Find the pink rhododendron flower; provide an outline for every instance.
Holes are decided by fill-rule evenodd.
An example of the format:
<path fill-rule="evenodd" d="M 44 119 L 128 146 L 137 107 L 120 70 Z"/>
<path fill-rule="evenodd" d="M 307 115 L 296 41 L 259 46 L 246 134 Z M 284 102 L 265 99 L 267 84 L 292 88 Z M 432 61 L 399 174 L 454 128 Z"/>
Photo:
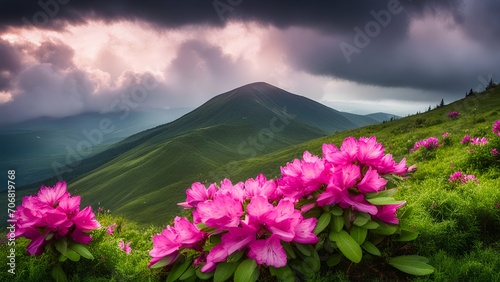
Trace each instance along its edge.
<path fill-rule="evenodd" d="M 131 249 L 130 244 L 133 242 L 129 242 L 125 244 L 123 240 L 120 240 L 119 245 L 119 249 L 127 254 L 129 254 L 131 251 Z"/>
<path fill-rule="evenodd" d="M 213 200 L 209 200 L 198 204 L 195 211 L 192 213 L 196 214 L 196 219 L 195 223 L 202 222 L 211 227 L 218 228 L 226 229 L 230 227 L 237 227 L 240 221 L 240 218 L 243 214 L 243 210 L 241 202 L 235 199 L 230 195 L 224 194 L 219 195 L 215 195 Z"/>
<path fill-rule="evenodd" d="M 245 198 L 249 199 L 256 196 L 262 196 L 268 199 L 272 200 L 276 199 L 276 182 L 273 180 L 267 180 L 263 174 L 259 174 L 255 179 L 249 179 L 245 181 Z"/>
<path fill-rule="evenodd" d="M 268 266 L 272 266 L 278 268 L 283 267 L 287 264 L 286 253 L 280 242 L 279 236 L 273 235 L 268 238 L 261 240 L 257 240 L 251 243 L 249 247 L 248 257 L 253 259 L 259 264 L 264 264 Z"/>
<path fill-rule="evenodd" d="M 500 120 L 497 120 L 494 124 L 492 129 L 495 134 L 496 132 L 499 137 L 500 135 Z"/>
<path fill-rule="evenodd" d="M 286 197 L 294 199 L 298 199 L 309 196 L 313 192 L 318 190 L 324 183 L 328 181 L 327 168 L 323 160 L 316 156 L 311 155 L 308 151 L 305 151 L 302 160 L 295 159 L 292 163 L 287 163 L 286 167 L 281 167 L 282 177 L 277 180 L 278 188 L 278 194 L 282 194 Z"/>
<path fill-rule="evenodd" d="M 451 135 L 447 132 L 446 132 L 442 134 L 442 138 L 444 139 L 450 136 Z"/>
<path fill-rule="evenodd" d="M 365 174 L 364 178 L 359 182 L 357 186 L 359 192 L 364 193 L 377 192 L 383 189 L 387 183 L 387 180 L 383 179 L 378 173 L 378 172 L 370 167 L 366 173 Z"/>
<path fill-rule="evenodd" d="M 83 210 L 81 211 L 72 218 L 72 220 L 76 227 L 80 229 L 84 232 L 88 232 L 100 227 L 100 223 L 95 220 L 95 215 L 93 214 L 90 206 L 88 206 Z"/>
<path fill-rule="evenodd" d="M 67 189 L 67 186 L 65 182 L 60 181 L 60 182 L 55 183 L 57 184 L 53 187 L 48 187 L 42 186 L 39 191 L 37 195 L 39 200 L 44 203 L 52 207 L 55 207 L 55 204 L 59 202 L 64 198 L 69 196 L 69 194 L 66 189 Z"/>
<path fill-rule="evenodd" d="M 177 204 L 185 208 L 191 208 L 196 207 L 198 203 L 203 202 L 207 200 L 212 199 L 214 195 L 217 190 L 217 188 L 214 184 L 210 185 L 208 189 L 202 184 L 199 182 L 197 182 L 192 184 L 190 189 L 186 190 L 186 192 L 187 198 L 185 202 L 179 203 Z"/>
<path fill-rule="evenodd" d="M 492 152 L 492 155 L 496 157 L 498 155 L 498 151 L 497 148 L 493 148 L 491 154 Z"/>
<path fill-rule="evenodd" d="M 177 216 L 174 220 L 174 228 L 176 235 L 176 240 L 185 247 L 191 247 L 193 246 L 202 239 L 204 235 L 194 224 L 190 222 L 187 218 L 183 217 L 182 218 Z"/>
<path fill-rule="evenodd" d="M 399 220 L 396 215 L 396 213 L 397 209 L 404 205 L 407 202 L 404 202 L 400 204 L 384 205 L 377 208 L 379 209 L 376 215 L 376 217 L 380 219 L 385 222 L 392 224 L 399 224 Z"/>
<path fill-rule="evenodd" d="M 23 198 L 22 205 L 17 207 L 13 217 L 16 219 L 16 237 L 23 236 L 32 240 L 27 248 L 28 252 L 33 255 L 42 255 L 45 245 L 65 237 L 78 243 L 87 244 L 92 240 L 91 235 L 87 233 L 101 226 L 95 219 L 90 206 L 80 211 L 80 196 L 72 197 L 67 190 L 67 186 L 65 182 L 60 181 L 52 187 L 48 187 L 42 186 L 40 190 L 36 196 L 28 196 Z"/>

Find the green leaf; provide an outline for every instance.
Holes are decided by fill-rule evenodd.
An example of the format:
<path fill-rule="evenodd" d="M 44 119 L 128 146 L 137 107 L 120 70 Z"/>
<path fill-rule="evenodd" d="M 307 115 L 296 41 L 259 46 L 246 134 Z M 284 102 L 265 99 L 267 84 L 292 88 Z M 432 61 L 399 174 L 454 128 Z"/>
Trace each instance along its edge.
<path fill-rule="evenodd" d="M 340 206 L 336 205 L 335 206 L 334 205 L 330 211 L 331 214 L 335 216 L 340 216 L 342 215 L 344 210 L 340 207 Z"/>
<path fill-rule="evenodd" d="M 367 222 L 365 225 L 361 226 L 366 229 L 376 229 L 380 226 L 377 222 L 373 221 L 371 221 Z"/>
<path fill-rule="evenodd" d="M 340 263 L 341 259 L 341 255 L 339 252 L 328 257 L 327 261 L 326 259 L 326 264 L 330 267 L 332 267 Z"/>
<path fill-rule="evenodd" d="M 64 255 L 66 253 L 67 249 L 68 246 L 67 241 L 65 237 L 62 238 L 54 242 L 54 245 L 56 249 L 57 250 L 62 254 Z"/>
<path fill-rule="evenodd" d="M 51 239 L 54 235 L 54 233 L 49 233 L 45 236 L 45 240 L 47 241 Z"/>
<path fill-rule="evenodd" d="M 67 249 L 66 253 L 65 254 L 66 257 L 71 260 L 76 262 L 80 260 L 80 255 L 71 249 Z"/>
<path fill-rule="evenodd" d="M 311 256 L 314 251 L 314 247 L 313 246 L 308 244 L 304 245 L 305 244 L 296 243 L 295 245 L 300 252 L 306 256 Z"/>
<path fill-rule="evenodd" d="M 235 271 L 239 264 L 236 262 L 222 262 L 217 264 L 216 269 L 214 273 L 214 282 L 221 282 L 225 281 L 231 277 Z"/>
<path fill-rule="evenodd" d="M 179 278 L 179 280 L 186 280 L 195 276 L 195 272 L 194 268 L 191 267 L 187 269 Z"/>
<path fill-rule="evenodd" d="M 281 242 L 281 244 L 285 250 L 286 254 L 287 254 L 287 258 L 291 259 L 295 259 L 296 257 L 295 251 L 294 250 L 292 246 L 287 242 Z"/>
<path fill-rule="evenodd" d="M 178 280 L 186 271 L 192 263 L 192 259 L 186 259 L 185 261 L 181 263 L 179 260 L 173 267 L 169 273 L 167 278 L 167 282 L 170 282 Z"/>
<path fill-rule="evenodd" d="M 371 242 L 366 240 L 366 241 L 363 242 L 363 244 L 361 244 L 361 247 L 369 253 L 373 255 L 380 256 L 381 256 L 381 253 L 377 247 Z"/>
<path fill-rule="evenodd" d="M 158 268 L 163 267 L 167 265 L 168 265 L 174 261 L 177 257 L 176 255 L 170 255 L 165 257 L 151 266 L 150 268 Z"/>
<path fill-rule="evenodd" d="M 402 200 L 400 200 L 398 201 L 391 197 L 375 197 L 377 198 L 365 199 L 369 202 L 374 205 L 385 205 L 400 204 L 406 202 Z"/>
<path fill-rule="evenodd" d="M 387 223 L 379 222 L 379 226 L 380 225 L 377 229 L 373 230 L 374 233 L 384 235 L 391 235 L 395 233 L 397 229 L 397 226 L 388 224 Z"/>
<path fill-rule="evenodd" d="M 398 256 L 400 257 L 391 258 L 388 262 L 389 264 L 403 272 L 413 275 L 421 276 L 430 274 L 434 272 L 434 267 L 428 264 L 427 265 L 428 260 L 427 258 L 418 256 Z"/>
<path fill-rule="evenodd" d="M 67 257 L 61 254 L 58 261 L 61 262 L 63 262 L 67 260 Z"/>
<path fill-rule="evenodd" d="M 259 272 L 257 268 L 257 263 L 252 259 L 244 259 L 239 265 L 236 270 L 234 274 L 234 281 L 237 282 L 252 282 L 257 281 L 257 280 L 259 276 Z"/>
<path fill-rule="evenodd" d="M 333 226 L 332 224 L 333 231 L 338 232 L 339 232 L 343 229 L 344 225 L 344 218 L 341 216 L 334 216 L 333 219 Z"/>
<path fill-rule="evenodd" d="M 239 261 L 244 254 L 244 251 L 235 251 L 237 252 L 233 252 L 231 255 L 230 254 L 226 260 L 228 262 L 235 262 Z"/>
<path fill-rule="evenodd" d="M 358 213 L 355 220 L 353 221 L 353 225 L 360 226 L 362 226 L 369 222 L 371 220 L 371 216 L 369 214 L 362 212 L 364 213 Z"/>
<path fill-rule="evenodd" d="M 313 217 L 316 218 L 320 216 L 322 214 L 323 210 L 320 208 L 316 207 L 312 209 L 303 214 L 304 219 L 305 218 L 309 218 Z"/>
<path fill-rule="evenodd" d="M 202 272 L 198 267 L 195 272 L 197 277 L 203 280 L 207 280 L 211 278 L 214 274 L 214 272 Z"/>
<path fill-rule="evenodd" d="M 393 197 L 396 193 L 399 190 L 396 188 L 391 188 L 393 189 L 382 190 L 384 191 L 366 193 L 365 197 L 367 200 L 370 199 L 382 197 Z"/>
<path fill-rule="evenodd" d="M 413 208 L 411 207 L 407 207 L 404 211 L 402 215 L 398 217 L 401 220 L 407 218 L 411 215 Z"/>
<path fill-rule="evenodd" d="M 321 232 L 329 225 L 331 218 L 331 213 L 323 213 L 319 218 L 315 227 L 313 233 L 317 235 Z"/>
<path fill-rule="evenodd" d="M 283 282 L 294 282 L 295 280 L 295 276 L 293 272 L 289 266 L 287 265 L 285 266 L 280 268 L 270 267 L 269 268 L 270 271 L 273 276 L 277 277 L 278 281 Z"/>
<path fill-rule="evenodd" d="M 60 264 L 57 264 L 52 270 L 52 276 L 56 282 L 67 282 L 68 280 L 66 275 Z"/>
<path fill-rule="evenodd" d="M 414 240 L 418 237 L 419 233 L 412 230 L 405 229 L 401 228 L 401 234 L 397 237 L 392 240 L 397 241 L 410 241 Z"/>
<path fill-rule="evenodd" d="M 360 246 L 356 242 L 344 229 L 339 232 L 334 232 L 330 233 L 337 245 L 340 250 L 345 257 L 352 261 L 356 263 L 360 263 L 362 256 L 362 251 Z"/>
<path fill-rule="evenodd" d="M 357 244 L 361 245 L 365 240 L 367 235 L 367 229 L 365 229 L 361 227 L 356 226 L 352 226 L 350 233 L 350 236 L 355 240 Z"/>
<path fill-rule="evenodd" d="M 69 245 L 69 248 L 77 253 L 83 257 L 87 259 L 93 260 L 94 258 L 92 254 L 90 252 L 84 245 L 80 244 L 73 244 Z"/>

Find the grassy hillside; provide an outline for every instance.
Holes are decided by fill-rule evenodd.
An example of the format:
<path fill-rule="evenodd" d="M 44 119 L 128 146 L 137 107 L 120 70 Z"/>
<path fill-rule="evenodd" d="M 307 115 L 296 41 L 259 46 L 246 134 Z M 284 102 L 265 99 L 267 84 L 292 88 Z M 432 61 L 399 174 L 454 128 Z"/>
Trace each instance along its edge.
<path fill-rule="evenodd" d="M 407 162 L 418 166 L 418 171 L 400 185 L 396 198 L 406 200 L 407 204 L 401 211 L 412 208 L 413 212 L 403 223 L 421 233 L 413 243 L 394 242 L 383 245 L 382 258 L 367 255 L 358 265 L 345 260 L 333 268 L 323 267 L 321 273 L 314 277 L 307 277 L 308 281 L 500 281 L 500 188 L 500 158 L 490 154 L 493 148 L 500 149 L 500 137 L 492 133 L 492 124 L 500 118 L 500 86 L 491 90 L 421 114 L 385 123 L 339 133 L 289 147 L 279 151 L 234 163 L 221 171 L 235 183 L 262 172 L 269 177 L 279 176 L 279 167 L 299 156 L 306 150 L 320 156 L 322 143 L 332 143 L 339 145 L 346 136 L 375 136 L 396 159 L 407 158 Z M 151 237 L 169 223 L 169 214 L 154 212 L 148 208 L 155 203 L 162 204 L 165 210 L 179 211 L 173 204 L 175 196 L 184 197 L 184 190 L 190 186 L 180 182 L 168 193 L 158 191 L 153 203 L 147 202 L 140 206 L 140 199 L 133 203 L 121 202 L 128 190 L 112 192 L 114 200 L 136 212 L 156 218 L 161 223 L 145 228 L 116 214 L 121 213 L 119 209 L 111 209 L 111 214 L 103 213 L 98 216 L 104 227 L 117 221 L 119 228 L 114 236 L 104 236 L 105 228 L 94 233 L 95 240 L 91 250 L 97 259 L 93 261 L 83 261 L 75 266 L 68 264 L 66 273 L 76 281 L 165 281 L 166 271 L 146 269 L 149 258 L 148 252 L 152 247 Z M 436 272 L 430 276 L 416 277 L 406 275 L 388 266 L 384 258 L 406 254 L 416 254 L 428 257 Z M 199 142 L 206 142 L 215 149 L 225 146 L 203 138 L 233 130 L 230 128 L 212 128 L 196 137 L 195 133 L 172 143 L 173 150 L 180 150 L 187 145 L 193 152 L 192 157 L 186 154 L 185 159 L 195 167 L 201 162 L 209 163 L 213 159 L 204 159 L 202 152 L 196 152 Z M 42 281 L 49 277 L 50 261 L 44 256 L 40 258 L 19 259 L 17 281 Z M 157 165 L 154 173 L 164 176 L 168 173 L 177 176 L 191 172 L 176 170 L 177 160 L 162 161 L 160 151 L 167 148 L 160 147 L 146 155 L 145 150 L 139 162 L 151 161 Z M 133 169 L 120 171 L 118 163 L 95 177 L 95 185 L 99 185 L 99 179 L 104 176 L 119 179 L 130 173 L 140 178 L 141 174 Z M 439 139 L 439 147 L 432 151 L 419 150 L 409 153 L 416 141 L 432 136 Z M 467 174 L 474 174 L 479 183 L 472 181 L 463 184 L 453 184 L 448 181 L 450 174 L 459 170 Z M 462 144 L 461 140 L 466 135 L 488 138 L 489 144 L 481 146 Z M 119 252 L 116 245 L 120 239 L 132 242 L 132 251 L 130 255 Z M 211 181 L 209 172 L 190 176 L 190 182 L 201 181 Z M 15 252 L 21 257 L 28 240 L 20 239 Z M 149 180 L 143 178 L 144 183 L 134 188 L 140 191 L 148 191 Z M 458 111 L 461 115 L 457 120 L 446 117 L 452 111 Z M 128 164 L 134 168 L 133 158 L 121 160 L 121 165 Z M 231 159 L 226 150 L 220 157 L 227 162 Z M 10 279 L 5 270 L 0 278 Z M 72 190 L 72 194 L 80 194 L 81 190 Z M 444 132 L 450 133 L 447 138 L 441 137 Z M 93 196 L 82 194 L 82 200 Z M 73 183 L 70 187 L 78 187 L 78 183 Z M 177 196 L 171 191 L 179 191 Z M 5 258 L 1 261 L 5 268 Z"/>
<path fill-rule="evenodd" d="M 255 157 L 332 133 L 336 131 L 376 123 L 372 118 L 351 114 L 344 114 L 304 97 L 292 94 L 265 83 L 253 83 L 214 97 L 203 105 L 173 122 L 134 135 L 115 146 L 118 156 L 95 170 L 75 181 L 71 188 L 84 196 L 86 203 L 103 206 L 144 224 L 159 223 L 158 219 L 163 217 L 172 218 L 180 210 L 175 208 L 164 209 L 165 204 L 173 207 L 183 199 L 185 187 L 189 186 L 193 179 L 201 178 L 210 181 L 218 181 L 235 173 L 233 165 L 236 161 Z"/>

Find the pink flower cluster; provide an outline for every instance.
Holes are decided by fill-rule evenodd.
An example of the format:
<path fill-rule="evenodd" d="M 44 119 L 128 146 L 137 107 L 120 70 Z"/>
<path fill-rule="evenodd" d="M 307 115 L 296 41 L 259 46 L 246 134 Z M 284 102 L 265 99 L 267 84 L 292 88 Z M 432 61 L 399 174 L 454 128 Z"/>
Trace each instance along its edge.
<path fill-rule="evenodd" d="M 442 134 L 442 138 L 444 139 L 450 136 L 451 135 L 447 132 L 446 132 Z"/>
<path fill-rule="evenodd" d="M 497 120 L 494 124 L 492 129 L 494 133 L 497 133 L 499 137 L 500 135 L 500 120 Z"/>
<path fill-rule="evenodd" d="M 488 144 L 488 141 L 486 137 L 481 137 L 483 138 L 476 137 L 472 138 L 470 135 L 465 135 L 467 136 L 464 136 L 461 142 L 464 144 L 478 145 L 480 146 Z"/>
<path fill-rule="evenodd" d="M 178 204 L 191 210 L 193 215 L 193 224 L 185 218 L 176 217 L 173 227 L 169 226 L 160 234 L 154 236 L 153 241 L 154 249 L 149 253 L 153 258 L 150 263 L 150 267 L 159 261 L 165 258 L 173 262 L 181 249 L 190 248 L 200 252 L 197 263 L 205 263 L 200 270 L 204 272 L 211 272 L 216 268 L 216 264 L 225 260 L 233 253 L 237 251 L 243 251 L 258 263 L 276 267 L 283 267 L 287 264 L 286 253 L 280 241 L 309 244 L 318 242 L 318 238 L 312 232 L 318 220 L 314 218 L 304 219 L 301 211 L 296 209 L 292 200 L 278 197 L 275 180 L 267 180 L 262 174 L 253 179 L 248 179 L 245 183 L 241 182 L 234 185 L 227 178 L 221 182 L 220 188 L 213 184 L 207 188 L 201 183 L 195 183 L 186 191 L 187 197 L 186 202 Z M 207 253 L 201 249 L 210 234 L 221 236 L 221 242 L 217 244 Z M 212 231 L 208 232 L 200 231 L 197 226 L 205 226 Z"/>
<path fill-rule="evenodd" d="M 460 115 L 460 113 L 455 111 L 453 111 L 449 113 L 448 116 L 449 118 L 453 119 L 457 119 Z"/>
<path fill-rule="evenodd" d="M 161 263 L 165 265 L 173 263 L 184 249 L 191 249 L 198 253 L 194 263 L 201 266 L 201 272 L 212 272 L 219 262 L 224 261 L 232 254 L 240 250 L 259 264 L 280 268 L 287 264 L 287 255 L 281 243 L 286 242 L 294 242 L 302 244 L 314 244 L 318 242 L 318 238 L 313 232 L 317 222 L 317 218 L 303 218 L 303 213 L 317 206 L 338 205 L 342 208 L 356 210 L 369 213 L 373 217 L 392 224 L 399 224 L 395 211 L 404 204 L 382 205 L 373 205 L 365 199 L 365 194 L 385 190 L 387 181 L 381 175 L 386 174 L 396 174 L 400 175 L 408 173 L 405 158 L 397 164 L 390 154 L 384 154 L 384 148 L 374 137 L 357 139 L 350 137 L 345 139 L 340 149 L 331 144 L 323 144 L 323 158 L 304 152 L 302 160 L 296 159 L 281 168 L 282 177 L 276 180 L 269 180 L 263 175 L 233 185 L 228 179 L 222 180 L 220 187 L 213 183 L 207 187 L 200 183 L 194 183 L 186 192 L 186 201 L 178 204 L 192 211 L 193 219 L 192 223 L 186 218 L 175 217 L 173 226 L 169 226 L 153 238 L 153 249 L 149 252 L 152 257 L 149 267 Z M 308 204 L 301 206 L 301 200 L 307 200 Z M 211 240 L 212 236 L 220 239 Z"/>
<path fill-rule="evenodd" d="M 432 150 L 438 147 L 439 145 L 439 141 L 437 138 L 433 137 L 429 137 L 429 138 L 422 140 L 417 141 L 414 145 L 414 147 L 409 151 L 413 152 L 423 147 L 429 150 Z"/>
<path fill-rule="evenodd" d="M 497 148 L 493 148 L 491 152 L 494 157 L 496 157 L 498 154 L 498 152 Z"/>
<path fill-rule="evenodd" d="M 459 183 L 464 184 L 469 181 L 475 181 L 476 183 L 480 183 L 479 182 L 474 175 L 470 174 L 471 175 L 467 175 L 461 172 L 462 171 L 457 171 L 450 175 L 449 180 L 449 182 Z"/>
<path fill-rule="evenodd" d="M 27 247 L 28 252 L 33 255 L 42 255 L 44 246 L 63 237 L 68 237 L 77 243 L 88 244 L 93 238 L 87 233 L 101 226 L 96 220 L 90 206 L 80 211 L 80 196 L 70 196 L 66 183 L 61 181 L 56 183 L 54 187 L 48 187 L 42 186 L 40 190 L 36 196 L 27 196 L 23 198 L 21 206 L 18 206 L 14 214 L 16 220 L 16 238 L 23 236 L 32 240 Z"/>
<path fill-rule="evenodd" d="M 365 194 L 385 190 L 387 181 L 380 175 L 387 174 L 395 174 L 399 175 L 406 174 L 408 170 L 405 159 L 398 163 L 394 161 L 391 154 L 384 154 L 384 147 L 373 136 L 369 138 L 362 137 L 358 140 L 352 137 L 346 138 L 339 149 L 334 144 L 324 144 L 322 148 L 323 158 L 312 156 L 307 150 L 303 155 L 303 159 L 294 161 L 281 168 L 282 178 L 278 179 L 278 190 L 286 197 L 296 200 L 307 198 L 319 193 L 316 199 L 317 206 L 338 205 L 343 208 L 349 208 L 370 214 L 374 217 L 390 223 L 397 224 L 398 220 L 395 214 L 396 209 L 404 204 L 376 206 L 370 203 L 365 199 Z"/>

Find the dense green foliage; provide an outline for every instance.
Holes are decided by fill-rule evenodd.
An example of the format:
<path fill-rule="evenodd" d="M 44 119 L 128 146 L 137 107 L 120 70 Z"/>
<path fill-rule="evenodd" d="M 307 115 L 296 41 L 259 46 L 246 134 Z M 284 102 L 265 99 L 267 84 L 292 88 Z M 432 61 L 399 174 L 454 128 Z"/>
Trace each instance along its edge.
<path fill-rule="evenodd" d="M 203 156 L 203 152 L 196 152 L 196 146 L 202 142 L 210 143 L 210 137 L 225 132 L 231 132 L 230 128 L 205 128 L 168 145 L 153 147 L 148 151 L 137 151 L 135 156 L 121 156 L 112 165 L 105 167 L 87 177 L 88 187 L 100 184 L 100 189 L 92 190 L 99 194 L 81 193 L 83 201 L 97 202 L 102 195 L 109 194 L 115 204 L 110 213 L 99 213 L 98 220 L 105 226 L 118 222 L 115 234 L 107 236 L 104 228 L 94 233 L 94 241 L 89 248 L 94 256 L 94 260 L 83 260 L 76 265 L 66 261 L 63 266 L 71 281 L 165 281 L 167 274 L 165 269 L 147 269 L 149 258 L 148 252 L 152 247 L 151 237 L 170 223 L 170 215 L 182 213 L 175 203 L 184 200 L 185 190 L 191 182 L 200 181 L 212 182 L 214 170 L 219 177 L 228 177 L 233 181 L 240 181 L 264 172 L 269 178 L 279 176 L 279 168 L 308 150 L 314 154 L 321 155 L 321 144 L 329 142 L 339 145 L 346 136 L 375 136 L 398 161 L 405 156 L 409 165 L 416 164 L 419 170 L 402 183 L 396 197 L 407 201 L 401 212 L 411 209 L 413 213 L 401 223 L 419 232 L 419 237 L 413 242 L 388 242 L 379 248 L 382 253 L 382 258 L 367 255 L 358 265 L 346 260 L 332 268 L 323 266 L 320 274 L 306 279 L 313 281 L 500 281 L 500 176 L 500 156 L 494 157 L 491 153 L 492 148 L 500 148 L 500 136 L 494 135 L 491 128 L 494 122 L 500 119 L 500 88 L 498 87 L 425 113 L 385 123 L 342 132 L 287 148 L 279 151 L 235 162 L 227 167 L 215 162 L 207 172 L 194 175 L 188 171 L 176 169 L 178 159 L 170 159 L 159 153 L 163 150 L 171 152 L 188 148 L 194 152 L 182 157 L 194 166 L 210 164 L 212 156 Z M 50 279 L 50 259 L 45 255 L 38 257 L 27 257 L 25 249 L 28 240 L 18 239 L 16 243 L 16 281 L 46 281 Z M 414 277 L 398 271 L 387 263 L 386 257 L 414 254 L 428 257 L 436 272 L 429 276 Z M 150 182 L 168 175 L 172 177 L 179 177 L 178 183 L 150 193 L 151 198 L 147 199 L 139 197 L 131 201 L 121 200 L 134 190 L 138 192 L 147 191 Z M 429 154 L 417 151 L 409 153 L 415 142 L 432 136 L 439 138 L 440 146 Z M 448 181 L 450 174 L 459 170 L 468 174 L 474 174 L 480 183 L 471 181 L 464 184 L 452 183 Z M 489 138 L 486 146 L 465 145 L 460 142 L 465 135 Z M 126 242 L 131 241 L 132 252 L 128 255 L 118 250 L 118 242 L 122 239 Z M 120 181 L 122 189 L 109 191 L 102 184 L 111 179 Z M 0 261 L 2 265 L 0 280 L 12 280 L 13 276 L 7 272 L 5 255 Z M 151 162 L 154 171 L 136 171 L 134 162 Z M 229 153 L 224 151 L 224 144 L 214 143 L 210 145 L 220 149 L 220 156 L 224 162 L 232 160 Z M 125 173 L 141 179 L 140 185 L 131 187 L 123 177 Z M 83 186 L 77 182 L 69 184 L 72 194 L 84 192 Z M 155 218 L 156 225 L 144 228 L 143 217 Z M 448 119 L 447 114 L 453 110 L 462 113 L 458 119 Z M 122 205 L 128 209 L 128 213 L 136 216 L 123 218 L 120 214 L 125 210 L 116 208 Z M 153 204 L 161 205 L 167 211 L 158 213 Z M 449 132 L 449 141 L 443 141 L 441 134 Z M 181 181 L 180 175 L 187 175 L 190 182 Z M 3 254 L 9 249 L 4 242 L 1 246 Z"/>

